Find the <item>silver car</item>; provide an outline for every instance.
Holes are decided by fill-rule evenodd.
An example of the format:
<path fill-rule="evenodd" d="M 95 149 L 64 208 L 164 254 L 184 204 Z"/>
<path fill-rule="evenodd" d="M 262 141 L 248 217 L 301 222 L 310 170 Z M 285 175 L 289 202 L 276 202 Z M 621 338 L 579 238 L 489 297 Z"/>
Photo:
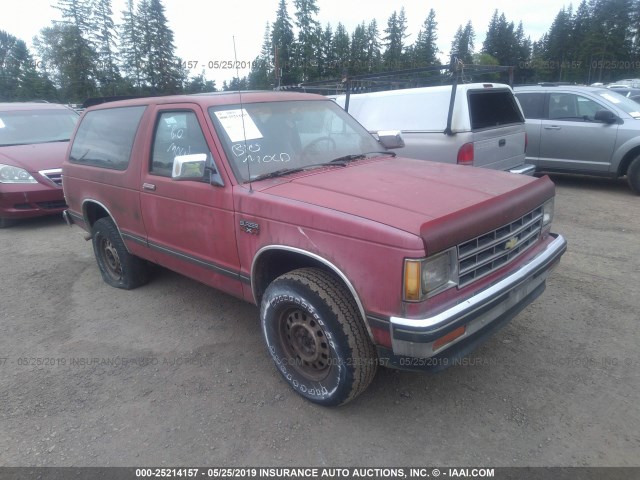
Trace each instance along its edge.
<path fill-rule="evenodd" d="M 640 194 L 640 104 L 617 93 L 613 89 L 581 86 L 544 84 L 535 86 L 515 87 L 515 92 L 525 115 L 528 139 L 527 162 L 536 165 L 537 171 L 586 174 L 617 178 L 626 176 L 630 187 L 636 194 Z"/>

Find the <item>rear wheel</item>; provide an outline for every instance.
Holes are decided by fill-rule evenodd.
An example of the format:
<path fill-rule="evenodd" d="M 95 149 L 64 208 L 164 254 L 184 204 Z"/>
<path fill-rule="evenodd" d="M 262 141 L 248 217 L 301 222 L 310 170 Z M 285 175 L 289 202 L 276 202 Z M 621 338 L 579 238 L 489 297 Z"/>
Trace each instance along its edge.
<path fill-rule="evenodd" d="M 631 163 L 627 171 L 627 179 L 630 187 L 634 193 L 640 195 L 640 155 Z"/>
<path fill-rule="evenodd" d="M 310 268 L 304 268 L 283 275 L 275 280 L 267 289 L 263 298 L 261 312 L 262 331 L 270 353 L 280 373 L 296 392 L 312 402 L 327 406 L 344 404 L 352 400 L 366 389 L 375 375 L 377 364 L 376 350 L 370 340 L 352 296 L 335 277 L 321 270 Z"/>
<path fill-rule="evenodd" d="M 92 241 L 95 255 L 103 280 L 113 287 L 125 289 L 133 289 L 148 282 L 148 269 L 145 261 L 131 254 L 127 250 L 115 224 L 110 218 L 104 217 L 96 221 L 93 227 Z"/>

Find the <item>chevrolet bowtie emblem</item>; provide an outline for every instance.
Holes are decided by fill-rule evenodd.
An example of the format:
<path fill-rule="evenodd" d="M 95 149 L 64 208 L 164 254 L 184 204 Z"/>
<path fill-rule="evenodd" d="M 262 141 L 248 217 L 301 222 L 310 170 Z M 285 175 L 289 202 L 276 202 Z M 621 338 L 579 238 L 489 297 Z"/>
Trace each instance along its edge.
<path fill-rule="evenodd" d="M 510 239 L 504 244 L 504 246 L 505 250 L 509 250 L 514 248 L 517 245 L 518 241 L 518 237 L 514 237 Z"/>

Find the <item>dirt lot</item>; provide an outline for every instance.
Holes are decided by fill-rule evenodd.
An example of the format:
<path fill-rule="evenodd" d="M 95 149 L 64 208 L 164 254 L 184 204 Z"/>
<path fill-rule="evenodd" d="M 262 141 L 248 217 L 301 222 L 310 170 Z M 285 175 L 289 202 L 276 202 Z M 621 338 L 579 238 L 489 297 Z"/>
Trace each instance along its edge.
<path fill-rule="evenodd" d="M 2 298 L 0 353 L 0 466 L 134 466 L 139 465 L 206 466 L 399 466 L 403 465 L 474 466 L 640 466 L 640 357 L 638 348 L 640 293 L 640 198 L 632 195 L 624 182 L 555 177 L 558 187 L 554 230 L 566 236 L 570 247 L 541 297 L 467 360 L 468 364 L 432 376 L 381 369 L 369 390 L 345 408 L 329 409 L 308 404 L 285 385 L 268 357 L 259 329 L 257 308 L 160 268 L 149 285 L 130 292 L 113 289 L 102 283 L 89 242 L 84 242 L 80 228 L 70 229 L 57 218 L 31 221 L 0 231 L 0 277 Z"/>

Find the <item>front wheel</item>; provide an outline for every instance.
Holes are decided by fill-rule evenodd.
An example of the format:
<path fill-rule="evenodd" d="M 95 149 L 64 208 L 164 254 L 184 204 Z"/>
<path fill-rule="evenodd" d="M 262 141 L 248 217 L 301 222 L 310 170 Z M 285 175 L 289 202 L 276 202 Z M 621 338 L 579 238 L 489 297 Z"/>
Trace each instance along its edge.
<path fill-rule="evenodd" d="M 109 218 L 105 217 L 97 220 L 93 227 L 92 233 L 93 247 L 97 263 L 104 281 L 113 287 L 125 289 L 132 289 L 145 284 L 148 280 L 148 269 L 145 261 L 129 253 L 114 222 Z"/>
<path fill-rule="evenodd" d="M 295 391 L 312 402 L 328 406 L 341 405 L 349 402 L 365 390 L 375 376 L 377 365 L 376 351 L 369 337 L 352 296 L 335 277 L 319 269 L 302 268 L 280 276 L 266 289 L 261 306 L 261 321 L 263 334 L 269 351 L 280 373 Z"/>
<path fill-rule="evenodd" d="M 632 162 L 627 171 L 627 179 L 630 187 L 634 193 L 640 195 L 640 155 Z"/>

